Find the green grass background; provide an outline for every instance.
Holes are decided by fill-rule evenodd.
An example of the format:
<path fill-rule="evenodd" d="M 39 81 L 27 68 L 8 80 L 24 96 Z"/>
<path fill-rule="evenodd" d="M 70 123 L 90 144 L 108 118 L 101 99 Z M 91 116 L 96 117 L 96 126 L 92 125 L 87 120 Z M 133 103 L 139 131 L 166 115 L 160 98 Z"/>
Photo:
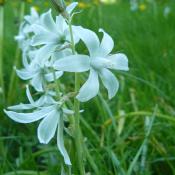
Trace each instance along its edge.
<path fill-rule="evenodd" d="M 130 174 L 137 175 L 175 175 L 175 94 L 174 90 L 175 86 L 175 1 L 156 1 L 156 7 L 144 2 L 147 8 L 143 11 L 139 10 L 134 12 L 130 11 L 129 1 L 120 1 L 119 3 L 108 5 L 101 4 L 97 5 L 92 5 L 74 17 L 74 24 L 83 26 L 92 29 L 97 32 L 99 28 L 102 28 L 112 36 L 115 42 L 115 47 L 112 53 L 119 52 L 123 52 L 128 56 L 130 71 L 126 73 L 120 72 L 115 72 L 120 81 L 120 89 L 116 97 L 108 102 L 106 91 L 102 86 L 101 93 L 98 97 L 87 103 L 83 103 L 82 108 L 86 111 L 82 114 L 81 126 L 86 147 L 84 154 L 85 158 L 86 171 L 93 175 L 129 175 L 129 168 L 133 169 Z M 0 117 L 0 174 L 13 175 L 19 174 L 26 175 L 44 174 L 53 175 L 60 174 L 60 157 L 54 138 L 49 145 L 40 145 L 36 135 L 37 123 L 27 125 L 16 123 L 8 118 L 1 110 Z M 19 26 L 19 16 L 21 0 L 7 0 L 5 7 L 5 28 L 3 56 L 3 65 L 6 95 L 7 95 L 10 81 L 10 77 L 15 57 L 17 44 L 14 40 L 14 36 L 17 34 Z M 25 86 L 26 82 L 22 82 L 17 77 L 13 87 L 13 93 L 6 104 L 1 104 L 1 109 L 9 105 L 15 104 L 26 101 L 25 92 Z M 29 8 L 34 5 L 39 7 L 40 14 L 49 8 L 51 5 L 45 6 L 43 1 L 34 0 L 33 3 L 26 3 L 25 9 L 25 13 L 29 13 Z M 72 88 L 73 78 L 67 74 L 68 77 L 60 80 L 66 83 L 68 90 Z M 168 5 L 171 7 L 172 11 L 166 19 L 163 15 L 164 7 Z M 69 138 L 65 135 L 66 147 L 70 146 Z M 145 128 L 145 117 L 149 118 L 149 124 Z M 146 136 L 149 126 L 151 130 L 148 138 Z M 84 53 L 84 47 L 78 48 Z M 154 117 L 154 123 L 150 123 Z"/>

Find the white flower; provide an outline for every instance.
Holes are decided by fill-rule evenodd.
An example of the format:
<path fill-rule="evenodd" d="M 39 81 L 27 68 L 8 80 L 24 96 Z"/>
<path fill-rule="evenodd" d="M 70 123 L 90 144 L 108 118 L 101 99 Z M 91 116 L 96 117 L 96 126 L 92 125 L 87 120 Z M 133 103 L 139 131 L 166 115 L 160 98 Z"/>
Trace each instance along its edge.
<path fill-rule="evenodd" d="M 81 88 L 78 95 L 77 94 L 77 99 L 82 102 L 88 101 L 89 100 L 97 95 L 99 90 L 99 77 L 100 77 L 104 86 L 108 91 L 108 95 L 109 99 L 110 99 L 116 95 L 119 85 L 118 81 L 114 75 L 109 69 L 120 70 L 128 71 L 128 60 L 126 56 L 124 54 L 120 53 L 109 55 L 113 48 L 114 44 L 114 43 L 111 37 L 101 29 L 100 28 L 100 32 L 103 32 L 103 38 L 101 42 L 101 44 L 96 34 L 93 32 L 87 29 L 85 29 L 81 27 L 75 27 L 74 30 L 76 30 L 78 35 L 86 45 L 89 51 L 90 56 L 82 55 L 75 55 L 66 57 L 62 59 L 57 60 L 54 65 L 55 69 L 70 72 L 82 72 L 90 70 L 90 74 L 88 79 L 85 83 Z"/>
<path fill-rule="evenodd" d="M 39 23 L 39 16 L 35 9 L 33 8 L 31 8 L 31 14 L 24 17 L 24 22 L 21 23 L 19 33 L 15 38 L 18 42 L 20 48 L 24 51 L 28 51 L 30 49 L 31 45 L 30 46 L 31 42 L 31 36 L 30 36 L 32 32 L 32 25 L 35 24 Z"/>
<path fill-rule="evenodd" d="M 40 102 L 34 102 L 34 101 L 31 96 L 28 87 L 27 90 L 27 94 L 28 98 L 31 103 L 32 104 L 21 104 L 9 107 L 8 110 L 4 110 L 5 113 L 12 119 L 17 122 L 22 123 L 29 123 L 37 121 L 41 119 L 43 119 L 42 120 L 39 125 L 37 132 L 38 138 L 40 142 L 40 143 L 47 144 L 54 136 L 57 129 L 57 146 L 61 153 L 64 158 L 64 160 L 67 165 L 71 165 L 70 159 L 68 154 L 64 146 L 63 134 L 64 128 L 64 115 L 72 115 L 73 111 L 70 110 L 65 108 L 62 108 L 60 103 L 58 102 L 54 102 L 49 104 L 48 101 L 44 104 L 42 102 L 42 105 L 46 105 L 47 106 L 39 106 L 41 101 L 40 99 Z M 29 109 L 34 111 L 32 112 L 24 113 L 19 111 L 26 110 L 24 111 L 29 110 Z M 49 99 L 51 98 L 50 96 Z M 14 111 L 9 111 L 12 110 Z"/>
<path fill-rule="evenodd" d="M 20 70 L 16 70 L 17 74 L 21 79 L 26 80 L 30 80 L 31 85 L 36 89 L 34 90 L 41 92 L 42 90 L 43 92 L 45 87 L 48 81 L 49 82 L 53 82 L 55 77 L 56 79 L 60 78 L 63 74 L 63 72 L 61 71 L 55 71 L 52 67 L 48 67 L 48 65 L 47 63 L 43 64 L 38 62 L 36 62 L 33 60 L 29 65 L 27 58 L 27 57 L 24 53 L 23 58 L 23 60 L 24 68 Z M 51 66 L 50 64 L 49 66 Z"/>
<path fill-rule="evenodd" d="M 29 15 L 24 16 L 25 21 L 29 23 L 28 24 L 32 25 L 38 23 L 39 23 L 40 19 L 39 15 L 35 9 L 35 8 L 32 7 L 30 11 L 31 11 L 31 14 Z"/>
<path fill-rule="evenodd" d="M 70 45 L 70 37 L 68 25 L 66 22 L 66 20 L 60 15 L 56 17 L 56 22 L 54 22 L 54 21 L 51 14 L 51 10 L 49 10 L 49 11 L 41 15 L 40 22 L 40 24 L 37 24 L 33 25 L 33 30 L 35 34 L 33 37 L 31 44 L 36 47 L 36 46 L 40 46 L 40 48 L 37 53 L 36 56 L 36 60 L 43 61 L 47 60 L 55 51 L 65 47 L 68 45 Z M 80 40 L 75 36 L 77 35 L 74 35 L 75 43 L 76 43 Z"/>

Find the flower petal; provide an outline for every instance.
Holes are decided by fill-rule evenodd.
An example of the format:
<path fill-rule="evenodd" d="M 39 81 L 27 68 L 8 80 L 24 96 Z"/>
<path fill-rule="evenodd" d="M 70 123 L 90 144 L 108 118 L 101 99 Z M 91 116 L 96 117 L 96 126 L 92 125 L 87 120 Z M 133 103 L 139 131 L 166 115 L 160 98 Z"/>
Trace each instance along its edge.
<path fill-rule="evenodd" d="M 57 46 L 58 45 L 52 44 L 48 44 L 42 47 L 36 52 L 36 57 L 35 55 L 34 61 L 40 63 L 44 63 L 53 53 Z"/>
<path fill-rule="evenodd" d="M 41 92 L 43 91 L 43 78 L 40 73 L 39 73 L 35 75 L 31 81 L 31 85 L 35 88 L 36 91 Z"/>
<path fill-rule="evenodd" d="M 85 83 L 81 88 L 78 95 L 76 97 L 79 101 L 84 102 L 88 101 L 89 100 L 97 95 L 99 90 L 99 85 L 98 74 L 93 68 L 92 70 L 91 68 L 90 73 L 88 80 Z"/>
<path fill-rule="evenodd" d="M 8 110 L 25 110 L 32 109 L 35 107 L 31 104 L 25 104 L 21 103 L 18 105 L 16 105 L 8 107 Z"/>
<path fill-rule="evenodd" d="M 34 75 L 33 73 L 26 69 L 22 69 L 20 70 L 16 70 L 17 75 L 23 80 L 27 80 L 31 79 Z"/>
<path fill-rule="evenodd" d="M 128 63 L 128 59 L 126 55 L 121 53 L 117 53 L 117 54 L 112 55 L 106 58 L 110 60 L 112 64 L 110 68 L 113 69 L 127 71 L 129 70 Z"/>
<path fill-rule="evenodd" d="M 58 124 L 58 120 L 60 116 L 60 113 L 58 111 L 54 110 L 52 111 L 43 119 L 39 125 L 38 130 L 37 129 L 38 136 L 40 143 L 46 144 L 53 138 L 56 131 L 56 129 Z"/>
<path fill-rule="evenodd" d="M 38 24 L 34 24 L 31 26 L 31 30 L 35 33 L 33 34 L 39 35 L 39 34 L 48 32 L 48 31 L 45 27 Z"/>
<path fill-rule="evenodd" d="M 64 125 L 63 116 L 60 116 L 59 118 L 58 125 L 57 140 L 57 145 L 60 152 L 64 158 L 65 164 L 70 165 L 71 165 L 70 159 L 68 154 L 65 148 L 64 143 L 63 135 Z"/>
<path fill-rule="evenodd" d="M 46 33 L 42 33 L 35 35 L 34 36 L 32 39 L 31 44 L 32 46 L 36 46 L 46 44 L 54 44 L 58 43 L 59 39 L 58 36 L 55 35 L 49 32 L 44 32 Z"/>
<path fill-rule="evenodd" d="M 84 55 L 70 55 L 72 56 L 68 56 L 58 60 L 55 62 L 54 67 L 57 71 L 58 70 L 70 72 L 83 72 L 89 70 L 90 66 L 90 60 L 88 56 Z"/>
<path fill-rule="evenodd" d="M 72 53 L 71 49 L 66 49 L 59 51 L 55 51 L 52 56 L 52 60 L 55 61 L 61 58 L 65 58 L 64 57 L 72 55 Z"/>
<path fill-rule="evenodd" d="M 111 73 L 107 68 L 106 70 L 105 68 L 101 70 L 99 74 L 103 84 L 108 91 L 108 98 L 110 99 L 114 97 L 117 92 L 119 87 L 119 83 L 117 79 L 116 78 L 113 73 Z"/>
<path fill-rule="evenodd" d="M 62 15 L 60 15 L 56 17 L 56 25 L 58 29 L 57 34 L 59 30 L 59 32 L 60 36 L 64 34 L 65 29 L 69 28 L 68 27 L 68 26 L 65 20 Z"/>
<path fill-rule="evenodd" d="M 41 23 L 45 28 L 51 32 L 56 33 L 57 33 L 57 29 L 54 21 L 51 13 L 51 8 L 50 10 L 42 15 L 41 16 Z"/>
<path fill-rule="evenodd" d="M 71 4 L 67 6 L 66 10 L 70 15 L 72 12 L 78 4 L 78 2 L 75 2 L 71 3 Z"/>
<path fill-rule="evenodd" d="M 29 86 L 27 84 L 26 89 L 26 94 L 28 99 L 30 103 L 31 104 L 33 105 L 31 106 L 36 106 L 36 105 L 33 99 L 29 89 Z"/>
<path fill-rule="evenodd" d="M 92 31 L 88 29 L 86 29 L 80 26 L 74 26 L 73 29 L 76 34 L 85 44 L 89 51 L 90 55 L 91 56 L 95 56 L 98 52 L 98 51 L 100 44 L 99 40 L 96 34 Z"/>
<path fill-rule="evenodd" d="M 55 81 L 54 80 L 54 74 L 52 71 L 51 73 L 45 74 L 45 79 L 49 82 Z M 55 74 L 55 78 L 58 79 L 59 78 L 63 75 L 63 71 L 56 71 Z"/>
<path fill-rule="evenodd" d="M 103 38 L 100 45 L 100 49 L 99 52 L 100 56 L 107 56 L 112 50 L 114 46 L 114 42 L 112 38 L 110 38 L 112 37 L 108 35 L 103 29 L 99 29 L 99 32 L 103 32 Z"/>
<path fill-rule="evenodd" d="M 30 113 L 21 113 L 10 111 L 4 110 L 4 111 L 6 114 L 7 115 L 13 120 L 20 123 L 30 123 L 41 119 L 45 117 L 52 109 L 51 107 L 46 107 L 48 108 L 44 108 L 38 111 L 37 111 Z"/>
<path fill-rule="evenodd" d="M 62 110 L 64 111 L 62 112 L 68 115 L 73 115 L 74 113 L 74 111 L 72 110 L 66 109 L 68 108 L 63 108 Z"/>

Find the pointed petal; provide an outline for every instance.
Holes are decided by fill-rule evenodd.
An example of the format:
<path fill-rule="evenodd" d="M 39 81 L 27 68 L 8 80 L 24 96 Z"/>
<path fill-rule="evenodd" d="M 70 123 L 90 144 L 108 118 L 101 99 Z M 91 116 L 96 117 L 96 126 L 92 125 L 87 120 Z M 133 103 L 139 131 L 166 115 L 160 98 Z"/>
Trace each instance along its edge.
<path fill-rule="evenodd" d="M 40 143 L 46 144 L 54 137 L 58 123 L 58 121 L 60 114 L 58 111 L 54 110 L 52 111 L 43 119 L 39 125 L 37 133 L 38 133 L 38 136 Z"/>
<path fill-rule="evenodd" d="M 48 30 L 43 26 L 37 24 L 34 24 L 31 26 L 31 30 L 35 33 L 33 34 L 39 35 L 39 34 L 48 32 Z"/>
<path fill-rule="evenodd" d="M 41 92 L 43 91 L 43 77 L 38 73 L 39 74 L 35 75 L 31 81 L 31 85 L 35 88 L 36 91 Z"/>
<path fill-rule="evenodd" d="M 22 69 L 20 70 L 16 70 L 17 75 L 23 80 L 28 80 L 32 78 L 34 76 L 32 72 L 26 69 Z"/>
<path fill-rule="evenodd" d="M 80 101 L 83 102 L 85 102 L 89 100 L 97 95 L 99 90 L 99 85 L 98 74 L 95 70 L 91 69 L 90 72 L 89 78 L 88 79 L 85 83 L 81 88 L 79 92 L 79 93 L 76 98 Z"/>
<path fill-rule="evenodd" d="M 99 29 L 99 32 L 103 32 L 103 38 L 101 42 L 100 47 L 99 54 L 102 56 L 107 56 L 112 50 L 114 46 L 114 42 L 112 38 L 110 38 L 112 37 L 108 35 L 103 29 Z"/>
<path fill-rule="evenodd" d="M 86 29 L 80 26 L 74 26 L 73 29 L 76 34 L 85 44 L 89 51 L 90 55 L 91 56 L 95 56 L 97 54 L 100 44 L 99 40 L 96 34 L 92 31 L 88 29 Z"/>
<path fill-rule="evenodd" d="M 28 99 L 30 103 L 31 104 L 33 105 L 31 106 L 36 106 L 36 105 L 33 99 L 29 89 L 29 86 L 27 84 L 26 89 L 26 94 Z"/>
<path fill-rule="evenodd" d="M 30 123 L 41 119 L 45 117 L 51 110 L 51 109 L 49 106 L 48 108 L 44 108 L 41 110 L 30 113 L 21 113 L 10 111 L 4 110 L 4 111 L 6 114 L 7 115 L 13 120 L 20 123 Z"/>
<path fill-rule="evenodd" d="M 63 108 L 62 110 L 64 111 L 62 112 L 68 115 L 73 115 L 74 113 L 74 111 L 72 110 L 66 109 L 68 108 Z"/>
<path fill-rule="evenodd" d="M 47 45 L 46 45 L 42 47 L 36 52 L 36 57 L 35 55 L 34 61 L 38 62 L 39 63 L 44 62 L 51 56 L 55 49 L 56 49 L 57 45 L 53 44 L 49 44 Z"/>
<path fill-rule="evenodd" d="M 21 103 L 18 105 L 16 105 L 8 107 L 8 110 L 24 110 L 33 109 L 34 107 L 34 106 L 30 104 L 25 104 Z"/>
<path fill-rule="evenodd" d="M 54 73 L 53 72 L 51 73 L 45 74 L 45 79 L 49 82 L 55 81 L 54 80 Z M 60 78 L 63 74 L 63 71 L 56 71 L 55 73 L 55 77 L 56 79 Z"/>
<path fill-rule="evenodd" d="M 111 73 L 107 68 L 106 70 L 105 68 L 101 70 L 99 74 L 100 74 L 100 78 L 101 78 L 103 84 L 108 91 L 108 98 L 110 99 L 114 97 L 117 92 L 119 87 L 119 83 L 117 79 L 116 78 L 113 73 Z"/>
<path fill-rule="evenodd" d="M 70 15 L 72 12 L 78 4 L 78 2 L 75 2 L 71 3 L 71 4 L 67 6 L 66 10 Z"/>
<path fill-rule="evenodd" d="M 57 60 L 54 65 L 54 68 L 58 70 L 70 72 L 83 72 L 89 70 L 90 66 L 90 60 L 88 56 L 84 55 L 70 55 L 72 56 L 68 56 L 64 58 Z"/>
<path fill-rule="evenodd" d="M 71 165 L 70 159 L 68 154 L 65 148 L 64 143 L 63 135 L 64 125 L 63 117 L 61 115 L 59 118 L 58 125 L 57 140 L 57 145 L 60 152 L 64 158 L 65 164 L 70 165 Z"/>
<path fill-rule="evenodd" d="M 46 33 L 42 33 L 35 35 L 34 36 L 32 39 L 31 44 L 32 46 L 36 46 L 46 44 L 54 44 L 58 43 L 59 39 L 58 36 L 55 35 L 49 32 L 44 32 Z"/>
<path fill-rule="evenodd" d="M 58 29 L 60 35 L 63 35 L 66 28 L 68 28 L 68 26 L 65 20 L 62 15 L 60 15 L 56 17 L 56 25 Z"/>
<path fill-rule="evenodd" d="M 111 69 L 113 69 L 127 71 L 129 70 L 128 63 L 128 59 L 126 55 L 121 53 L 117 53 L 117 54 L 112 55 L 106 58 L 111 61 L 112 64 Z"/>
<path fill-rule="evenodd" d="M 54 21 L 51 13 L 51 8 L 50 10 L 42 15 L 41 16 L 41 22 L 44 27 L 51 32 L 56 33 L 57 33 L 57 29 Z"/>

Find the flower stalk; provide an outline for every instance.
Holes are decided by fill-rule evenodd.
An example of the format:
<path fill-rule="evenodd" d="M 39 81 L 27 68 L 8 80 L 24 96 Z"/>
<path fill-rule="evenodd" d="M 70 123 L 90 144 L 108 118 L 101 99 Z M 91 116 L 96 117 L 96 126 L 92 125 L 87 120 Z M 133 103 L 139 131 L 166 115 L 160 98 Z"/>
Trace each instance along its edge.
<path fill-rule="evenodd" d="M 4 1 L 2 0 L 0 2 L 0 89 L 1 87 L 0 92 L 1 95 L 2 93 L 2 98 L 4 102 L 5 100 L 5 96 L 4 87 L 3 72 L 3 42 L 4 26 Z"/>
<path fill-rule="evenodd" d="M 83 151 L 81 134 L 80 123 L 80 116 L 79 112 L 80 108 L 80 103 L 75 97 L 74 100 L 74 105 L 75 119 L 75 123 L 74 121 L 75 127 L 74 125 L 75 133 L 74 135 L 75 139 L 75 143 L 77 155 L 79 169 L 80 175 L 85 175 L 85 170 L 83 160 Z M 71 47 L 73 55 L 75 55 L 76 54 L 74 40 L 71 21 L 72 21 L 72 20 L 71 16 L 68 21 L 69 28 L 71 39 Z M 78 73 L 75 73 L 75 92 L 77 93 L 79 91 L 80 85 Z"/>

